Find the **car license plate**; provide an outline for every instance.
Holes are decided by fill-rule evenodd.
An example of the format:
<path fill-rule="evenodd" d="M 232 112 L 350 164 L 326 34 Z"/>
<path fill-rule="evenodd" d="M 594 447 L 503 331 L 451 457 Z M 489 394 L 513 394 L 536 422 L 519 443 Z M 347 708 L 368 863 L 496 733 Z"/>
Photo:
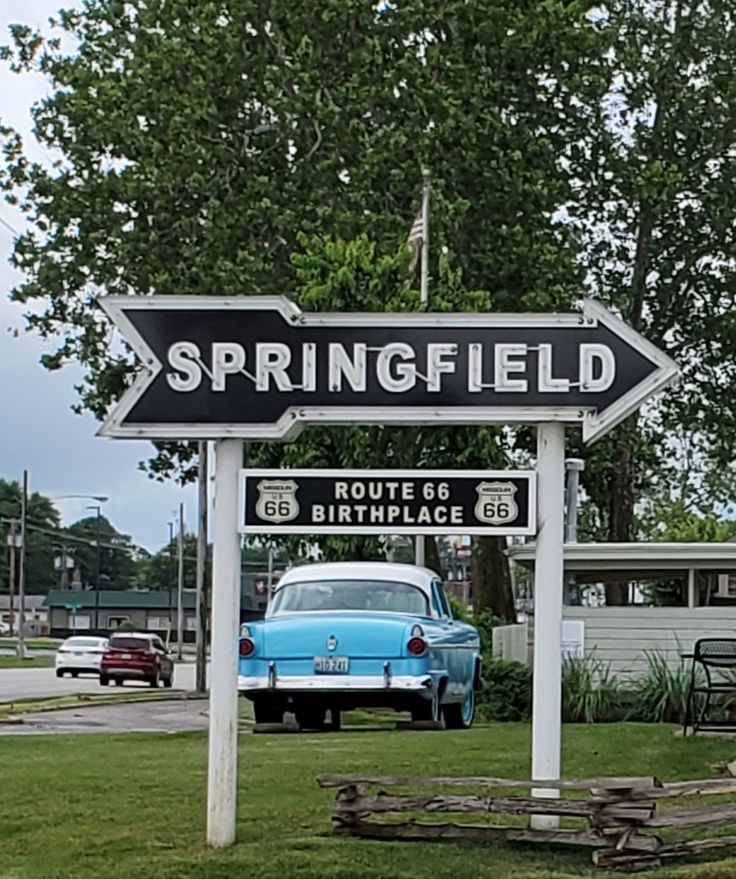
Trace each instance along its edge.
<path fill-rule="evenodd" d="M 121 658 L 127 660 L 128 660 L 132 658 L 130 653 L 123 653 Z"/>
<path fill-rule="evenodd" d="M 342 674 L 348 673 L 349 669 L 349 660 L 347 657 L 327 656 L 319 656 L 314 658 L 315 673 Z"/>
<path fill-rule="evenodd" d="M 81 652 L 74 652 L 74 655 L 77 656 L 82 656 L 85 655 Z"/>

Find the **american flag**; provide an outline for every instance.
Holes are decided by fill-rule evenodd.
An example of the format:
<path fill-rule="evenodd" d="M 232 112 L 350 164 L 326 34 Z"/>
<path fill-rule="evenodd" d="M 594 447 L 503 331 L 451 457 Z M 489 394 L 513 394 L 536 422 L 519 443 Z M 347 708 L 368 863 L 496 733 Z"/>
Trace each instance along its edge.
<path fill-rule="evenodd" d="M 408 247 L 412 248 L 417 247 L 423 242 L 424 236 L 424 224 L 421 210 L 415 220 L 412 226 L 406 243 Z"/>

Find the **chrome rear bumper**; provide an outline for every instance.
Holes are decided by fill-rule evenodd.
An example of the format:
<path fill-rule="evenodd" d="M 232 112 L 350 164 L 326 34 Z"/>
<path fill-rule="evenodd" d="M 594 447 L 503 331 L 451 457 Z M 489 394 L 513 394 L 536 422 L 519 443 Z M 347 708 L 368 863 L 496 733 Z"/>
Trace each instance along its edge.
<path fill-rule="evenodd" d="M 279 676 L 276 672 L 266 676 L 238 676 L 238 689 L 243 692 L 263 691 L 268 692 L 280 691 L 291 692 L 317 692 L 321 691 L 362 692 L 380 691 L 385 692 L 426 692 L 432 689 L 433 680 L 431 675 L 411 676 L 394 676 L 389 674 L 365 676 L 348 675 Z"/>

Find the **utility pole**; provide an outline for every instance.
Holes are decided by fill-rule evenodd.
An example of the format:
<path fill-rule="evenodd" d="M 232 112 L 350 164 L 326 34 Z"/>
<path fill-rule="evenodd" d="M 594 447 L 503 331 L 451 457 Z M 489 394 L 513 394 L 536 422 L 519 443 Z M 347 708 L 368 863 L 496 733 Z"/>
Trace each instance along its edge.
<path fill-rule="evenodd" d="M 180 662 L 183 658 L 183 644 L 184 624 L 183 593 L 184 571 L 184 504 L 180 502 L 179 509 L 178 559 L 177 594 L 177 657 Z"/>
<path fill-rule="evenodd" d="M 28 470 L 23 470 L 21 506 L 20 537 L 21 538 L 19 576 L 19 611 L 18 634 L 18 656 L 21 660 L 26 658 L 26 649 L 24 628 L 25 614 L 25 599 L 27 551 L 26 541 L 27 527 L 28 488 L 29 478 Z"/>
<path fill-rule="evenodd" d="M 18 533 L 18 527 L 19 523 L 17 519 L 11 519 L 9 522 L 9 533 L 7 538 L 9 547 L 9 603 L 10 607 L 9 630 L 9 635 L 12 637 L 14 633 L 14 618 L 15 610 L 14 605 L 16 573 L 16 549 L 19 548 L 20 540 Z"/>
<path fill-rule="evenodd" d="M 206 575 L 207 538 L 208 522 L 207 492 L 208 472 L 208 446 L 206 441 L 199 441 L 198 446 L 198 518 L 196 564 L 196 655 L 195 688 L 198 693 L 205 693 L 207 688 L 206 674 L 207 652 L 207 611 L 208 605 Z"/>

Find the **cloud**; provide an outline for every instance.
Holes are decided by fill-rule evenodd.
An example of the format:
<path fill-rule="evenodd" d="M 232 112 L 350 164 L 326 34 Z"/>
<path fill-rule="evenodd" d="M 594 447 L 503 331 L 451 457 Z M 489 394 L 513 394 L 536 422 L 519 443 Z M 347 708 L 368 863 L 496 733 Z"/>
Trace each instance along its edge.
<path fill-rule="evenodd" d="M 13 331 L 24 329 L 23 309 L 7 300 L 8 293 L 21 278 L 8 264 L 14 237 L 8 226 L 0 223 L 0 477 L 20 481 L 23 469 L 29 469 L 31 490 L 52 496 L 66 494 L 92 494 L 109 496 L 103 512 L 120 531 L 130 534 L 135 542 L 155 551 L 169 541 L 167 522 L 183 500 L 191 531 L 195 521 L 196 488 L 156 483 L 138 469 L 138 462 L 151 456 L 153 448 L 149 442 L 106 440 L 95 436 L 99 424 L 89 415 L 76 416 L 70 409 L 77 399 L 73 386 L 81 380 L 81 369 L 72 365 L 51 374 L 40 365 L 39 357 L 52 346 L 23 332 L 16 337 Z M 48 90 L 43 76 L 16 76 L 0 65 L 0 92 L 3 96 L 2 121 L 21 131 L 34 159 L 43 161 L 49 154 L 32 139 L 29 109 Z M 0 6 L 0 43 L 5 43 L 9 24 L 19 22 L 41 27 L 58 10 L 59 0 L 4 0 Z M 57 503 L 66 524 L 87 513 L 85 500 L 67 500 Z M 23 224 L 22 217 L 0 201 L 0 217 L 19 232 Z"/>

